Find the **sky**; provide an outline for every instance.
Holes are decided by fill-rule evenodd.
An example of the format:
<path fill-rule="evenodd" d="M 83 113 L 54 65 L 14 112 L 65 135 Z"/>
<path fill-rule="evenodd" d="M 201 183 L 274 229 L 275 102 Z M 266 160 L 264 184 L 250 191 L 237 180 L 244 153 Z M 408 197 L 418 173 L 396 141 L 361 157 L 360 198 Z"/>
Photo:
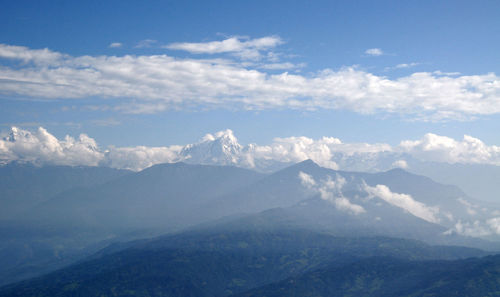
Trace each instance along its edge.
<path fill-rule="evenodd" d="M 305 136 L 309 138 L 334 137 L 348 143 L 386 143 L 395 147 L 405 140 L 417 141 L 429 133 L 461 141 L 465 134 L 477 138 L 490 147 L 500 145 L 500 79 L 498 75 L 500 67 L 500 1 L 148 1 L 123 1 L 2 1 L 0 18 L 0 130 L 6 133 L 14 126 L 31 131 L 42 127 L 58 139 L 86 134 L 102 147 L 162 146 L 181 145 L 196 142 L 206 134 L 231 129 L 241 143 L 271 144 L 278 138 Z"/>

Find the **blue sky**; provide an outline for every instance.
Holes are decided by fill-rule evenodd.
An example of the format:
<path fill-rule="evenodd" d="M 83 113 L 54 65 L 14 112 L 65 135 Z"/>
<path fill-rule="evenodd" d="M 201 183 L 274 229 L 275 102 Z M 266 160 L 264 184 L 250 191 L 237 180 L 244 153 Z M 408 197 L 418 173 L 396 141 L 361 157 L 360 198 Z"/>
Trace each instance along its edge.
<path fill-rule="evenodd" d="M 29 129 L 43 126 L 59 138 L 86 133 L 102 146 L 165 145 L 190 143 L 210 132 L 231 128 L 242 143 L 270 143 L 274 137 L 303 136 L 314 138 L 333 136 L 348 142 L 380 142 L 394 144 L 406 139 L 418 139 L 428 132 L 460 139 L 467 133 L 491 145 L 500 145 L 500 82 L 497 76 L 500 68 L 500 1 L 152 1 L 2 1 L 0 22 L 0 130 L 6 130 L 13 125 Z"/>

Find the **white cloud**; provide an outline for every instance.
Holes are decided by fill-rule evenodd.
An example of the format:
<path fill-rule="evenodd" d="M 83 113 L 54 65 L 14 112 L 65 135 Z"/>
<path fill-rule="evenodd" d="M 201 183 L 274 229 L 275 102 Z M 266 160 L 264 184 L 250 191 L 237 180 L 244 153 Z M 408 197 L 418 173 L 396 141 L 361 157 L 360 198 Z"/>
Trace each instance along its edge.
<path fill-rule="evenodd" d="M 34 133 L 14 127 L 12 127 L 9 135 L 0 140 L 0 161 L 7 162 L 11 161 L 30 162 L 37 164 L 78 165 L 82 165 L 97 166 L 103 157 L 103 153 L 99 149 L 95 140 L 82 133 L 77 140 L 67 135 L 63 140 L 59 140 L 45 129 L 40 127 Z"/>
<path fill-rule="evenodd" d="M 500 234 L 500 217 L 494 217 L 496 218 L 492 218 L 488 220 L 487 219 L 487 223 L 491 230 L 496 234 Z"/>
<path fill-rule="evenodd" d="M 478 206 L 471 203 L 462 198 L 458 198 L 458 200 L 461 204 L 465 206 L 467 213 L 472 216 L 476 215 L 477 213 L 476 208 L 477 210 Z"/>
<path fill-rule="evenodd" d="M 405 69 L 414 67 L 419 65 L 422 63 L 413 62 L 411 63 L 404 63 L 398 64 L 395 66 L 389 67 L 387 67 L 383 70 L 388 71 L 398 69 Z M 438 75 L 443 73 L 434 72 L 432 73 Z"/>
<path fill-rule="evenodd" d="M 105 157 L 101 161 L 102 165 L 114 168 L 129 169 L 129 170 L 138 171 L 156 164 L 177 162 L 183 160 L 179 157 L 179 153 L 183 146 L 157 147 L 152 147 L 138 146 L 136 147 L 111 148 L 105 153 Z"/>
<path fill-rule="evenodd" d="M 404 160 L 397 160 L 392 163 L 392 165 L 393 167 L 398 168 L 407 169 L 408 167 L 408 165 L 406 161 Z"/>
<path fill-rule="evenodd" d="M 407 211 L 413 215 L 420 218 L 433 223 L 438 223 L 439 221 L 438 217 L 439 209 L 436 207 L 430 207 L 424 204 L 413 199 L 410 195 L 406 194 L 394 193 L 385 185 L 377 185 L 374 187 L 369 186 L 365 184 L 363 189 L 368 193 L 370 198 L 377 197 L 385 201 L 390 204 L 398 207 L 403 209 Z"/>
<path fill-rule="evenodd" d="M 416 66 L 420 64 L 420 63 L 413 62 L 411 63 L 404 63 L 396 65 L 395 68 L 400 69 L 404 68 L 408 68 Z"/>
<path fill-rule="evenodd" d="M 453 231 L 461 235 L 475 237 L 487 236 L 492 234 L 492 230 L 480 222 L 480 221 L 477 220 L 473 222 L 466 222 L 458 221 L 452 229 L 448 230 L 445 234 L 451 234 Z M 493 224 L 495 224 L 494 221 Z"/>
<path fill-rule="evenodd" d="M 407 153 L 420 160 L 452 163 L 479 164 L 493 164 L 500 165 L 500 147 L 495 145 L 489 146 L 480 140 L 468 135 L 464 135 L 463 140 L 459 141 L 449 137 L 428 133 L 422 139 L 414 141 L 402 141 L 399 146 L 399 150 L 403 152 Z"/>
<path fill-rule="evenodd" d="M 271 144 L 265 145 L 251 144 L 243 146 L 238 141 L 231 130 L 222 131 L 207 135 L 197 143 L 167 147 L 149 147 L 139 146 L 131 148 L 117 148 L 99 149 L 95 140 L 83 134 L 76 139 L 68 136 L 60 141 L 43 128 L 33 132 L 13 127 L 10 133 L 15 136 L 4 135 L 4 140 L 0 139 L 0 164 L 16 160 L 43 163 L 78 165 L 87 165 L 106 164 L 113 167 L 139 170 L 154 164 L 184 160 L 191 163 L 207 164 L 232 165 L 266 171 L 277 163 L 296 163 L 309 159 L 326 168 L 356 171 L 372 171 L 387 170 L 393 167 L 407 168 L 408 164 L 401 157 L 406 154 L 423 161 L 471 164 L 485 164 L 500 165 L 500 149 L 496 146 L 489 146 L 475 138 L 466 135 L 463 142 L 450 138 L 427 133 L 422 139 L 414 141 L 404 141 L 398 146 L 393 147 L 382 143 L 343 143 L 339 138 L 325 137 L 314 139 L 302 136 L 298 137 L 275 138 Z M 91 121 L 95 125 L 116 125 L 120 123 L 112 118 Z M 477 211 L 469 206 L 467 211 L 472 214 Z M 69 156 L 74 151 L 75 157 Z M 39 125 L 34 122 L 29 125 Z"/>
<path fill-rule="evenodd" d="M 372 56 L 380 56 L 384 54 L 382 50 L 379 48 L 370 48 L 365 51 L 365 54 Z"/>
<path fill-rule="evenodd" d="M 123 46 L 123 44 L 119 42 L 114 42 L 112 43 L 107 47 L 112 48 L 119 48 Z"/>
<path fill-rule="evenodd" d="M 252 39 L 237 37 L 233 37 L 220 41 L 216 41 L 197 43 L 173 43 L 164 47 L 173 50 L 180 50 L 187 51 L 194 54 L 208 54 L 231 53 L 245 59 L 257 59 L 261 58 L 261 51 L 268 50 L 282 44 L 283 42 L 280 37 L 274 36 L 261 37 L 263 38 Z"/>
<path fill-rule="evenodd" d="M 147 39 L 139 41 L 135 47 L 136 48 L 149 48 L 157 44 L 159 42 L 156 40 L 150 39 Z"/>
<path fill-rule="evenodd" d="M 343 196 L 342 189 L 346 183 L 345 178 L 337 174 L 335 179 L 333 179 L 328 175 L 327 179 L 319 182 L 316 182 L 312 176 L 301 171 L 299 174 L 299 178 L 301 181 L 302 185 L 320 194 L 320 198 L 333 204 L 338 210 L 349 213 L 353 215 L 358 215 L 366 212 L 366 210 L 360 205 L 352 203 L 350 200 Z"/>
<path fill-rule="evenodd" d="M 301 184 L 306 187 L 309 188 L 315 187 L 316 183 L 312 176 L 308 174 L 301 171 L 299 173 L 299 179 L 301 180 Z"/>
<path fill-rule="evenodd" d="M 271 70 L 282 70 L 289 69 L 302 68 L 306 66 L 304 63 L 298 64 L 294 64 L 289 62 L 285 62 L 283 63 L 274 63 L 261 65 L 259 68 Z"/>
<path fill-rule="evenodd" d="M 0 94 L 32 98 L 56 99 L 97 97 L 104 98 L 119 98 L 122 103 L 116 110 L 126 112 L 149 113 L 172 109 L 188 109 L 197 107 L 257 110 L 280 109 L 314 110 L 323 109 L 342 109 L 364 114 L 385 113 L 403 114 L 417 120 L 460 120 L 472 118 L 479 115 L 500 114 L 500 79 L 494 74 L 462 76 L 442 76 L 427 72 L 421 72 L 391 80 L 350 66 L 336 71 L 328 69 L 307 75 L 292 74 L 285 72 L 278 74 L 270 74 L 247 67 L 240 63 L 231 63 L 226 60 L 180 59 L 165 55 L 133 56 L 84 56 L 74 57 L 45 49 L 35 50 L 20 46 L 0 45 L 0 60 L 22 61 L 0 67 Z M 277 41 L 251 39 L 240 43 L 250 42 L 256 50 L 272 45 Z M 214 46 L 213 51 L 234 50 L 236 54 L 239 47 L 229 47 Z M 238 46 L 244 50 L 250 46 Z"/>

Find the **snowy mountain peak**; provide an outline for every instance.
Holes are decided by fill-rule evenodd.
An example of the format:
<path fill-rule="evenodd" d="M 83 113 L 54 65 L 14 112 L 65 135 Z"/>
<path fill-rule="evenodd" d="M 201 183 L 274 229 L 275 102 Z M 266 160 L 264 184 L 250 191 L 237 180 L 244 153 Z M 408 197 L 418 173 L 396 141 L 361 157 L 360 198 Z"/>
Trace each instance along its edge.
<path fill-rule="evenodd" d="M 238 142 L 236 137 L 234 135 L 232 130 L 228 129 L 226 130 L 217 132 L 214 135 L 210 134 L 206 134 L 199 143 L 186 145 L 180 152 L 181 156 L 189 163 L 203 164 L 234 165 L 238 164 L 240 155 L 243 148 Z"/>

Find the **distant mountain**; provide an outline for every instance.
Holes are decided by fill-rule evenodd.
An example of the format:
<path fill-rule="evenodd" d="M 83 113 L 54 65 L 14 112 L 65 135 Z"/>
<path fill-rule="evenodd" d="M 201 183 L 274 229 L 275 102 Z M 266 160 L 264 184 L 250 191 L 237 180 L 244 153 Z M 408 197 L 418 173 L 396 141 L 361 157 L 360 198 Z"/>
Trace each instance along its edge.
<path fill-rule="evenodd" d="M 243 149 L 243 146 L 239 144 L 236 138 L 230 129 L 225 131 L 222 131 L 213 136 L 209 134 L 200 142 L 195 144 L 188 144 L 182 149 L 180 154 L 185 161 L 194 164 L 204 164 L 227 165 L 235 165 L 239 163 L 240 155 Z"/>
<path fill-rule="evenodd" d="M 107 232 L 129 232 L 142 229 L 161 229 L 165 231 L 183 227 L 204 221 L 203 214 L 194 214 L 192 210 L 215 198 L 245 186 L 261 179 L 263 175 L 249 170 L 228 166 L 192 165 L 180 162 L 176 163 L 155 165 L 140 172 L 131 174 L 92 188 L 73 190 L 61 193 L 54 198 L 33 210 L 31 216 L 43 224 L 52 224 L 59 227 L 63 222 L 66 228 L 88 228 L 100 230 Z"/>
<path fill-rule="evenodd" d="M 497 209 L 469 198 L 457 187 L 439 184 L 428 178 L 397 169 L 379 173 L 368 173 L 337 171 L 321 167 L 308 160 L 267 175 L 236 167 L 177 163 L 156 165 L 136 173 L 128 173 L 95 185 L 65 190 L 0 226 L 0 255 L 5 255 L 0 271 L 3 280 L 14 280 L 56 268 L 82 257 L 114 241 L 148 237 L 162 233 L 179 231 L 191 226 L 208 227 L 225 222 L 231 227 L 248 226 L 247 230 L 270 230 L 295 228 L 326 232 L 339 236 L 388 236 L 422 240 L 429 243 L 461 245 L 498 250 L 498 244 L 477 239 L 472 236 L 497 240 L 494 226 Z"/>
<path fill-rule="evenodd" d="M 27 163 L 19 163 L 13 162 L 0 167 L 0 220 L 10 218 L 14 218 L 22 212 L 40 203 L 47 201 L 55 195 L 73 188 L 82 188 L 95 186 L 126 175 L 131 171 L 100 167 L 74 166 L 37 166 Z"/>
<path fill-rule="evenodd" d="M 370 257 L 394 257 L 396 265 L 404 260 L 457 259 L 465 257 L 486 255 L 479 250 L 451 247 L 434 247 L 413 241 L 385 238 L 345 238 L 316 233 L 305 230 L 262 232 L 255 231 L 241 232 L 220 232 L 214 229 L 210 232 L 190 232 L 143 241 L 132 244 L 126 248 L 115 251 L 111 248 L 85 261 L 36 279 L 30 280 L 0 288 L 0 296 L 118 296 L 225 296 L 242 292 L 291 277 L 295 277 L 322 269 L 333 267 L 344 267 Z"/>
<path fill-rule="evenodd" d="M 359 151 L 342 150 L 338 151 L 331 151 L 331 157 L 328 161 L 334 162 L 341 171 L 369 172 L 373 173 L 386 171 L 400 166 L 413 173 L 427 176 L 440 183 L 458 186 L 471 198 L 493 202 L 500 201 L 498 195 L 500 188 L 498 181 L 500 177 L 500 166 L 481 164 L 451 164 L 444 162 L 434 162 L 417 159 L 408 153 L 393 151 Z M 283 156 L 273 156 L 271 147 L 259 147 L 255 144 L 241 145 L 231 130 L 218 132 L 214 135 L 209 134 L 198 143 L 186 145 L 180 153 L 179 159 L 192 164 L 231 165 L 267 173 L 272 173 L 292 165 L 301 159 L 288 159 Z M 258 151 L 265 149 L 265 153 Z"/>
<path fill-rule="evenodd" d="M 212 198 L 226 193 L 260 179 L 262 174 L 240 168 L 177 163 L 156 165 L 137 173 L 97 167 L 51 167 L 16 166 L 12 164 L 2 167 L 8 178 L 2 181 L 18 180 L 18 186 L 14 197 L 30 197 L 25 194 L 55 193 L 55 196 L 38 195 L 40 203 L 12 219 L 4 221 L 0 226 L 0 284 L 35 275 L 55 269 L 96 251 L 114 240 L 123 240 L 148 237 L 156 234 L 163 233 L 203 221 L 203 217 L 191 212 L 192 209 Z M 100 174 L 107 171 L 125 174 L 115 174 L 114 178 Z M 21 180 L 27 187 L 22 188 Z M 70 187 L 76 184 L 82 187 Z"/>

